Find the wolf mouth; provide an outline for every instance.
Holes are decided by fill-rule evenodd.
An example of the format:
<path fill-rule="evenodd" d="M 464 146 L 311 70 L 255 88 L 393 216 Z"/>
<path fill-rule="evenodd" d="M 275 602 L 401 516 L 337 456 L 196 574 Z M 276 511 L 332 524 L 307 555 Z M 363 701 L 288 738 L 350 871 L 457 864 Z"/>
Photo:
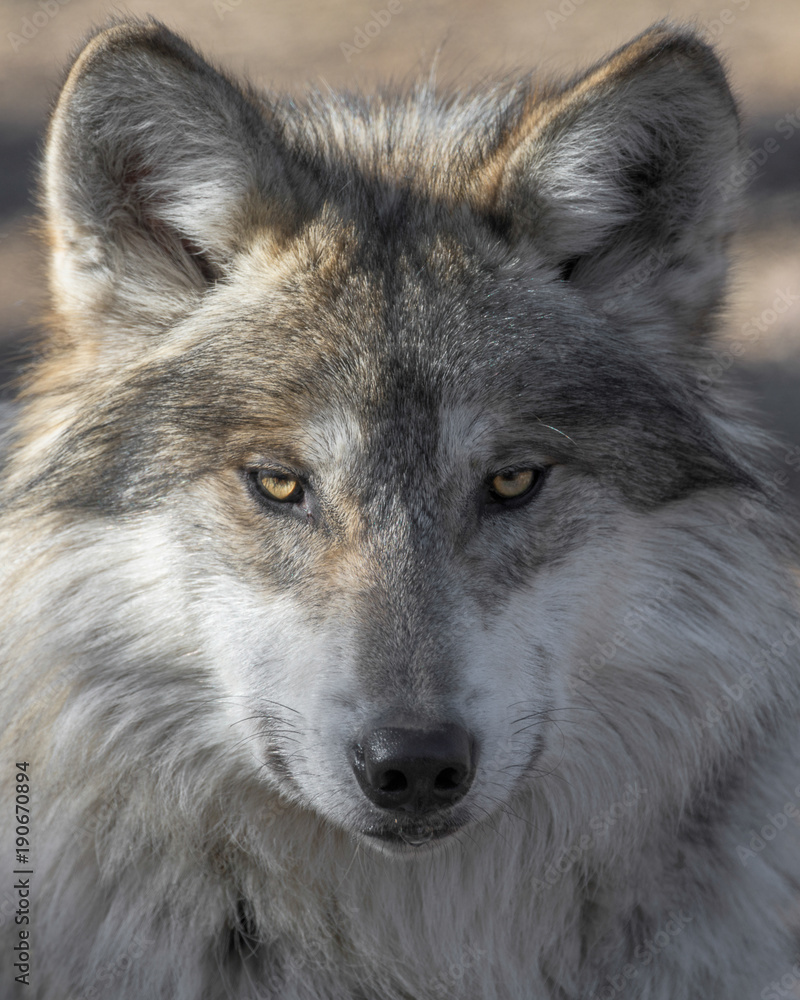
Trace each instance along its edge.
<path fill-rule="evenodd" d="M 396 820 L 392 826 L 376 826 L 364 828 L 361 832 L 368 839 L 396 849 L 409 848 L 420 849 L 432 846 L 445 841 L 464 827 L 465 823 L 451 823 L 440 826 L 402 824 Z"/>

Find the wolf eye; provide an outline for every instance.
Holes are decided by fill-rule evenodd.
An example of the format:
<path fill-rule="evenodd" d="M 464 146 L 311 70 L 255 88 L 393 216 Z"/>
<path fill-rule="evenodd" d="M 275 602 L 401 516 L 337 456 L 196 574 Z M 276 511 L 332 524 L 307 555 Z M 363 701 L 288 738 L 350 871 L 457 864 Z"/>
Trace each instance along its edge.
<path fill-rule="evenodd" d="M 491 490 L 502 499 L 510 499 L 518 497 L 525 493 L 532 485 L 535 475 L 534 470 L 529 469 L 509 470 L 497 474 L 491 481 Z"/>
<path fill-rule="evenodd" d="M 500 471 L 487 481 L 487 503 L 508 506 L 513 506 L 533 496 L 545 476 L 546 470 L 533 468 L 513 468 Z"/>
<path fill-rule="evenodd" d="M 282 503 L 297 503 L 302 500 L 304 493 L 303 488 L 298 479 L 288 475 L 284 475 L 268 470 L 256 470 L 253 476 L 254 483 L 259 492 L 270 500 Z"/>

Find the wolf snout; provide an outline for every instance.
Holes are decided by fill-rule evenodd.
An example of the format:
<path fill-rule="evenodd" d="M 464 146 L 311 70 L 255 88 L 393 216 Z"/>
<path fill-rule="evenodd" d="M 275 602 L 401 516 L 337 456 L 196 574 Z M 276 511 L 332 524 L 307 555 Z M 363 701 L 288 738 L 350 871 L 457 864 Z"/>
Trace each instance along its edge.
<path fill-rule="evenodd" d="M 453 805 L 467 793 L 474 775 L 474 741 L 467 730 L 457 724 L 444 724 L 431 728 L 416 728 L 408 726 L 386 726 L 369 731 L 351 748 L 350 761 L 363 792 L 377 807 L 420 815 Z"/>

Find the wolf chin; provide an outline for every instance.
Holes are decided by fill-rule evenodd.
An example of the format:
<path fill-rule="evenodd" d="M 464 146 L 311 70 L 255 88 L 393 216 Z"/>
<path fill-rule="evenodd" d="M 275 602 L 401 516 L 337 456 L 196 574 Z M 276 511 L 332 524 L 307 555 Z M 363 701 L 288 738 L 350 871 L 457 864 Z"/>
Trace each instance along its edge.
<path fill-rule="evenodd" d="M 716 55 L 690 31 L 661 23 L 566 84 L 509 79 L 465 93 L 438 93 L 433 83 L 373 97 L 312 93 L 303 98 L 257 93 L 214 68 L 160 23 L 125 20 L 95 33 L 74 61 L 50 122 L 41 184 L 52 296 L 49 333 L 23 385 L 5 451 L 2 497 L 3 995 L 68 1000 L 112 995 L 120 1000 L 443 1000 L 733 999 L 777 995 L 797 959 L 799 638 L 794 542 L 769 475 L 768 445 L 728 390 L 705 374 L 725 282 L 727 248 L 736 213 L 729 180 L 743 156 L 737 110 Z"/>

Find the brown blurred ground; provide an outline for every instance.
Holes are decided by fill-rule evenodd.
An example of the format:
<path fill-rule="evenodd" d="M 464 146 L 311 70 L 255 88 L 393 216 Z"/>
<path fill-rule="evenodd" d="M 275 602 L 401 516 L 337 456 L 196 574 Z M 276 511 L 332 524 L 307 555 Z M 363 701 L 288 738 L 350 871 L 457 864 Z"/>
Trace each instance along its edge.
<path fill-rule="evenodd" d="M 704 29 L 724 54 L 748 120 L 754 155 L 744 231 L 737 246 L 737 278 L 725 334 L 730 345 L 743 350 L 734 367 L 756 391 L 766 419 L 792 444 L 800 442 L 800 4 L 797 0 L 702 0 L 698 2 L 643 0 L 400 0 L 401 8 L 362 50 L 343 52 L 387 0 L 265 0 L 134 0 L 125 6 L 84 0 L 0 0 L 0 386 L 4 382 L 43 302 L 40 254 L 31 235 L 33 167 L 49 104 L 57 89 L 64 63 L 87 29 L 113 13 L 153 14 L 193 39 L 209 56 L 265 85 L 297 89 L 307 81 L 336 87 L 369 86 L 378 79 L 406 79 L 436 61 L 439 78 L 471 81 L 490 73 L 538 68 L 548 74 L 561 75 L 596 59 L 663 16 L 687 20 Z M 791 489 L 800 496 L 800 477 L 794 475 Z M 731 358 L 722 351 L 718 362 L 725 367 Z"/>

